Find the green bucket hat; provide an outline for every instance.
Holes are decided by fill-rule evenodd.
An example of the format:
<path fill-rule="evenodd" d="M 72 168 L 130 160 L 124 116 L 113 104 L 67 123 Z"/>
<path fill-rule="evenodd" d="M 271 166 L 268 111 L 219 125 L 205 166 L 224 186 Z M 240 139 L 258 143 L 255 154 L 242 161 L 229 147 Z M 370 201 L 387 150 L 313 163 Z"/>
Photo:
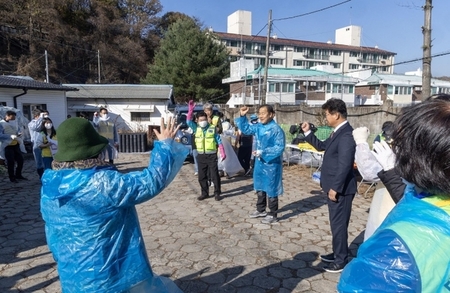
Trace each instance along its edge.
<path fill-rule="evenodd" d="M 61 123 L 57 130 L 58 149 L 54 157 L 55 160 L 61 162 L 65 162 L 81 160 L 91 158 L 99 154 L 108 144 L 108 140 L 97 133 L 97 132 L 88 120 L 77 117 L 75 118 L 70 118 Z"/>

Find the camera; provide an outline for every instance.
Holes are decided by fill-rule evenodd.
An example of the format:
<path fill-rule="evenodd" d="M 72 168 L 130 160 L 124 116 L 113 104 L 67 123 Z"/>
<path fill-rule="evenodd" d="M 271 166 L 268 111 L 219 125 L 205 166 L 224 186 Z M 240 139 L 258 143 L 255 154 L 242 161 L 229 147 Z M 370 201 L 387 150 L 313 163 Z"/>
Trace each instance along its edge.
<path fill-rule="evenodd" d="M 297 125 L 291 125 L 289 131 L 292 135 L 299 133 L 303 134 L 303 131 L 301 127 L 301 123 L 300 125 L 295 124 Z M 311 130 L 314 134 L 317 130 L 317 127 L 312 123 L 309 123 L 310 132 Z"/>

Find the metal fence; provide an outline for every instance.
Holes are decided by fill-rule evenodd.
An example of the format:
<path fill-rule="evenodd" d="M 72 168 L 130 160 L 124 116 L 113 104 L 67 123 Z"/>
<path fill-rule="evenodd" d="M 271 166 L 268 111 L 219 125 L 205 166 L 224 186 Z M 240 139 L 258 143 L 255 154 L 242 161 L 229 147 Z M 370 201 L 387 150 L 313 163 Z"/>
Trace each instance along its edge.
<path fill-rule="evenodd" d="M 137 133 L 120 133 L 119 136 L 119 152 L 126 153 L 142 152 L 146 152 L 149 148 L 148 149 L 147 137 L 147 133 L 145 132 L 141 132 Z"/>

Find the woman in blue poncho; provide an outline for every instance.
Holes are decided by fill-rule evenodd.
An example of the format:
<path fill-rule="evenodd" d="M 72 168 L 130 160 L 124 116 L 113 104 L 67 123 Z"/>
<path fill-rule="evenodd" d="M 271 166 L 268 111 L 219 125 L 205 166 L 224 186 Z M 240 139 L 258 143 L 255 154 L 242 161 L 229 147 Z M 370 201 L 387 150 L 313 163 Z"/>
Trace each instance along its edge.
<path fill-rule="evenodd" d="M 398 174 L 408 182 L 404 196 L 388 215 L 382 224 L 369 239 L 360 246 L 357 256 L 343 270 L 338 286 L 338 292 L 450 292 L 450 148 L 450 95 L 436 95 L 419 104 L 404 108 L 394 123 L 393 142 L 393 151 L 395 155 L 395 167 Z"/>
<path fill-rule="evenodd" d="M 122 174 L 99 156 L 108 144 L 108 140 L 98 134 L 88 120 L 80 118 L 71 118 L 64 121 L 58 128 L 58 150 L 54 157 L 52 165 L 53 170 L 46 170 L 42 178 L 41 203 L 41 210 L 45 224 L 47 243 L 57 263 L 62 292 L 181 292 L 175 284 L 169 279 L 157 276 L 153 273 L 147 256 L 135 206 L 152 198 L 162 191 L 173 179 L 181 167 L 188 150 L 172 140 L 176 132 L 173 121 L 169 120 L 168 126 L 164 128 L 164 120 L 161 121 L 161 133 L 154 131 L 157 137 L 148 167 L 141 172 L 133 172 Z"/>

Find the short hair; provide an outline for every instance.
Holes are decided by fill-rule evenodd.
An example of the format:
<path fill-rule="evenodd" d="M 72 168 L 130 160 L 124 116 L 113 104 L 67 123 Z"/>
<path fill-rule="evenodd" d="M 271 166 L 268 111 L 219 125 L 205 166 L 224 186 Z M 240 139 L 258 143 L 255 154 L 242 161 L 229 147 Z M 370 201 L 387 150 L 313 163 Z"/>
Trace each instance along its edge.
<path fill-rule="evenodd" d="M 196 116 L 197 120 L 199 117 L 206 117 L 207 118 L 208 117 L 206 113 L 203 111 L 201 111 L 197 113 Z"/>
<path fill-rule="evenodd" d="M 213 105 L 210 103 L 205 103 L 203 106 L 203 110 L 209 109 L 207 110 L 213 110 Z"/>
<path fill-rule="evenodd" d="M 339 113 L 341 115 L 346 119 L 347 117 L 347 108 L 345 103 L 343 100 L 335 98 L 332 98 L 328 100 L 322 105 L 322 110 L 326 110 L 331 114 Z"/>
<path fill-rule="evenodd" d="M 100 107 L 99 112 L 103 112 L 101 111 L 106 110 L 108 112 L 109 112 L 107 108 L 103 107 Z"/>
<path fill-rule="evenodd" d="M 16 112 L 8 110 L 7 112 L 6 110 L 5 116 L 16 116 Z"/>
<path fill-rule="evenodd" d="M 43 111 L 41 109 L 37 108 L 36 108 L 31 112 L 33 113 L 33 117 L 36 117 L 40 115 Z"/>
<path fill-rule="evenodd" d="M 419 187 L 427 191 L 432 192 L 450 194 L 450 116 L 450 99 L 430 99 L 421 103 L 403 108 L 394 123 L 393 140 L 392 146 L 393 150 L 396 155 L 396 168 L 400 176 Z"/>
<path fill-rule="evenodd" d="M 266 108 L 267 112 L 270 113 L 275 114 L 275 111 L 272 105 L 265 104 L 261 105 L 258 109 L 258 113 L 261 108 Z"/>

